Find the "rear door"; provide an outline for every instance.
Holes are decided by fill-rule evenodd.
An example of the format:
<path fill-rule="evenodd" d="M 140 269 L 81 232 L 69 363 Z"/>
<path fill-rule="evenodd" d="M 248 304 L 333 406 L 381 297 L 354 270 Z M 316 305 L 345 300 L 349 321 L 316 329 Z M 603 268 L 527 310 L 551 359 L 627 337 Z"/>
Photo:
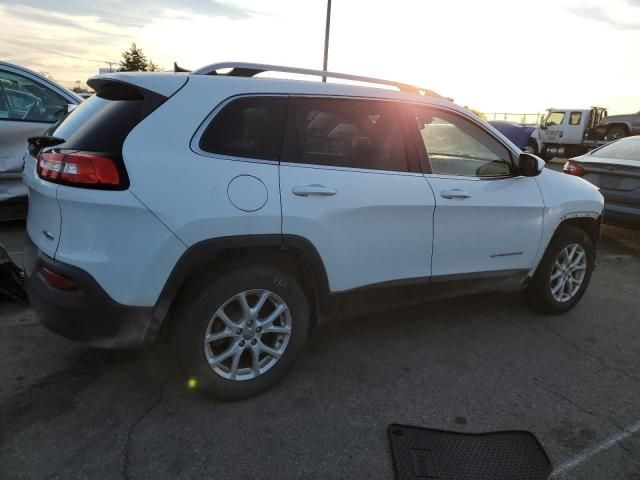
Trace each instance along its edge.
<path fill-rule="evenodd" d="M 319 253 L 326 269 L 331 291 L 342 291 L 399 280 L 428 278 L 431 270 L 432 232 L 434 197 L 407 146 L 396 105 L 391 102 L 373 100 L 299 97 L 290 101 L 287 133 L 280 168 L 283 235 L 301 236 L 311 242 Z"/>
<path fill-rule="evenodd" d="M 450 110 L 427 107 L 414 107 L 409 113 L 415 128 L 418 145 L 427 160 L 425 168 L 428 172 L 425 176 L 434 191 L 436 204 L 434 219 L 434 245 L 432 265 L 432 282 L 465 279 L 493 278 L 497 280 L 525 274 L 534 264 L 542 230 L 543 200 L 534 177 L 515 177 L 511 151 L 490 133 L 474 121 Z"/>

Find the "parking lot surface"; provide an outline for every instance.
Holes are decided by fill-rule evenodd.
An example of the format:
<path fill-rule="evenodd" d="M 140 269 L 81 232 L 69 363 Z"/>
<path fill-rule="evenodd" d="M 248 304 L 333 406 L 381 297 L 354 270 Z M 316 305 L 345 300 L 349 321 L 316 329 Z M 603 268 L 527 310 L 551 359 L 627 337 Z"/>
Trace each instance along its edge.
<path fill-rule="evenodd" d="M 28 306 L 0 301 L 0 478 L 126 478 L 394 478 L 386 428 L 392 422 L 465 432 L 481 432 L 510 429 L 527 430 L 536 434 L 560 472 L 558 478 L 585 479 L 640 479 L 640 403 L 640 233 L 605 226 L 592 283 L 580 305 L 566 315 L 550 317 L 531 312 L 521 293 L 496 293 L 421 305 L 319 327 L 293 370 L 276 388 L 252 399 L 230 403 L 210 401 L 189 390 L 175 367 L 170 347 L 163 344 L 143 352 L 103 352 L 73 344 L 43 329 Z M 18 258 L 22 226 L 0 226 L 0 238 Z"/>

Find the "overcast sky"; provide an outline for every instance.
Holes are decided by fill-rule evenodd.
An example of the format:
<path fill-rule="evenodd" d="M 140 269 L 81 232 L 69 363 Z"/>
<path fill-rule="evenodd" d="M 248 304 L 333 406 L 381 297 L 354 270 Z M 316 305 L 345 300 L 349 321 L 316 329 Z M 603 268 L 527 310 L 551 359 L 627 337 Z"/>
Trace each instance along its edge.
<path fill-rule="evenodd" d="M 397 0 L 391 1 L 333 0 L 331 43 L 329 66 L 331 70 L 386 78 L 417 84 L 454 98 L 456 102 L 485 111 L 536 112 L 552 106 L 570 108 L 598 105 L 609 107 L 611 114 L 640 111 L 640 0 L 540 0 L 533 2 L 506 0 Z M 121 53 L 135 41 L 155 63 L 168 70 L 176 60 L 181 66 L 192 68 L 219 61 L 234 60 L 321 68 L 326 0 L 38 0 L 0 1 L 0 58 L 51 74 L 55 79 L 71 87 L 77 79 L 84 82 L 108 61 L 119 61 Z"/>

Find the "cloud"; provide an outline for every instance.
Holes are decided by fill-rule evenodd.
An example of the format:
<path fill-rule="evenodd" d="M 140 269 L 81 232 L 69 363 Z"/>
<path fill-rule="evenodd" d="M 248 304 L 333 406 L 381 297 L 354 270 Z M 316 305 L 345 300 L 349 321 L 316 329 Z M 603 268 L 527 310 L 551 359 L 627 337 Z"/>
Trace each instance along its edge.
<path fill-rule="evenodd" d="M 627 30 L 640 28 L 640 22 L 638 21 L 621 20 L 613 17 L 603 8 L 599 6 L 576 6 L 574 7 L 568 7 L 569 11 L 578 16 L 587 19 L 597 21 L 601 23 L 607 24 L 616 28 Z M 627 0 L 628 3 L 636 6 L 640 6 L 640 0 Z"/>
<path fill-rule="evenodd" d="M 72 29 L 75 36 L 79 32 L 83 32 L 94 35 L 117 37 L 122 36 L 117 32 L 113 32 L 112 30 L 92 28 L 88 26 L 88 22 L 83 22 L 76 20 L 71 17 L 60 14 L 42 11 L 31 7 L 13 6 L 3 6 L 4 12 L 9 14 L 13 17 L 17 19 L 46 26 L 60 28 L 68 28 Z"/>
<path fill-rule="evenodd" d="M 0 0 L 0 46 L 11 53 L 2 57 L 17 63 L 40 68 L 50 66 L 51 70 L 67 76 L 72 68 L 84 64 L 87 72 L 94 72 L 98 63 L 118 62 L 121 56 L 119 52 L 133 41 L 143 39 L 148 27 L 156 23 L 164 23 L 178 20 L 189 21 L 194 19 L 245 20 L 253 18 L 257 13 L 240 5 L 236 1 L 220 0 L 99 0 L 95 1 L 79 0 L 22 0 L 18 3 L 13 0 Z M 150 56 L 157 62 L 168 61 L 157 53 Z"/>
<path fill-rule="evenodd" d="M 38 9 L 47 13 L 56 13 L 67 15 L 96 17 L 100 22 L 112 25 L 135 27 L 141 27 L 150 22 L 155 18 L 167 16 L 167 10 L 182 10 L 194 14 L 204 15 L 216 17 L 223 17 L 233 20 L 251 18 L 254 12 L 229 2 L 218 0 L 145 0 L 134 1 L 128 0 L 110 0 L 101 2 L 82 0 L 22 0 L 20 5 Z M 15 7 L 15 0 L 0 0 L 0 4 L 9 7 Z"/>

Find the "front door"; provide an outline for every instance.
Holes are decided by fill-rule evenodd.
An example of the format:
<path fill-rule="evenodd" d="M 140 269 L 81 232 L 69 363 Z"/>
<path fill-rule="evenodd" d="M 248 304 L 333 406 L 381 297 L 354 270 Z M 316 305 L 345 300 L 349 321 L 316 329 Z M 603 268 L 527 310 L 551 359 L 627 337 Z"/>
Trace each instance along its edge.
<path fill-rule="evenodd" d="M 542 232 L 543 200 L 534 178 L 515 176 L 511 151 L 479 124 L 452 111 L 441 109 L 417 107 L 411 112 L 418 129 L 416 138 L 428 161 L 426 168 L 430 170 L 425 176 L 434 191 L 436 204 L 434 219 L 434 244 L 432 270 L 434 284 L 440 278 L 453 280 L 522 275 L 533 266 Z"/>
<path fill-rule="evenodd" d="M 544 119 L 540 133 L 543 144 L 559 144 L 563 143 L 563 130 L 567 121 L 565 111 L 552 111 L 551 109 Z"/>
<path fill-rule="evenodd" d="M 412 166 L 396 106 L 391 102 L 368 100 L 301 97 L 290 101 L 286 141 L 280 168 L 283 234 L 299 236 L 311 242 L 319 253 L 326 269 L 331 291 L 336 292 L 401 280 L 426 280 L 431 272 L 432 226 L 435 201 L 432 192 L 416 164 Z"/>
<path fill-rule="evenodd" d="M 0 69 L 0 201 L 15 197 L 26 195 L 26 190 L 21 181 L 21 171 L 27 144 L 27 139 L 32 136 L 40 135 L 53 123 L 66 114 L 67 110 L 67 101 L 55 92 L 31 79 L 4 69 Z"/>

